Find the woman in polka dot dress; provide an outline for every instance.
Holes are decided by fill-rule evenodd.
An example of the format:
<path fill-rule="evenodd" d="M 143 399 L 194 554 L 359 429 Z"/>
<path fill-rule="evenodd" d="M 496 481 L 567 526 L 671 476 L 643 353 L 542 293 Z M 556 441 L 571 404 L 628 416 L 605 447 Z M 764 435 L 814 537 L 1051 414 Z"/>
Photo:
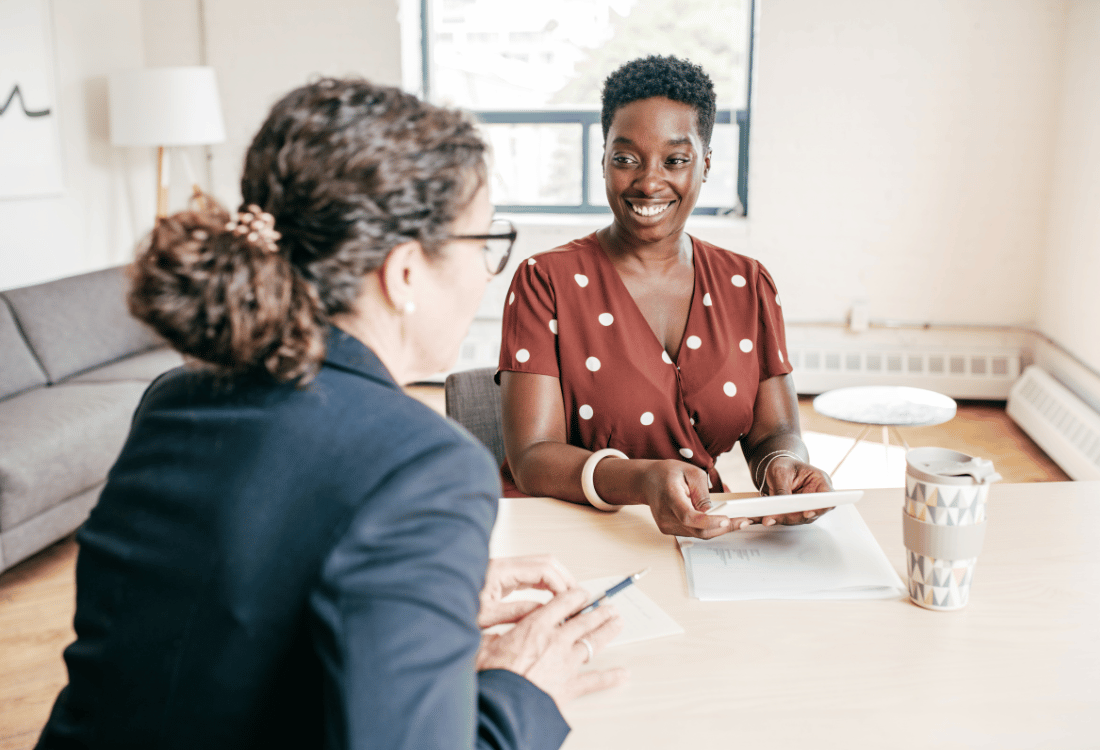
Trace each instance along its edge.
<path fill-rule="evenodd" d="M 748 526 L 753 520 L 706 516 L 710 493 L 724 490 L 714 459 L 740 441 L 756 484 L 766 494 L 831 490 L 828 475 L 810 464 L 800 435 L 796 395 L 789 373 L 780 300 L 772 278 L 758 262 L 689 236 L 683 231 L 710 168 L 710 141 L 715 111 L 714 87 L 702 68 L 672 57 L 650 57 L 629 62 L 606 79 L 603 93 L 604 175 L 613 224 L 583 238 L 526 260 L 516 272 L 505 304 L 500 369 L 507 459 L 503 471 L 506 493 L 551 496 L 610 510 L 626 504 L 648 504 L 662 532 L 707 538 Z M 765 525 L 804 523 L 819 517 L 826 509 L 760 519 Z"/>

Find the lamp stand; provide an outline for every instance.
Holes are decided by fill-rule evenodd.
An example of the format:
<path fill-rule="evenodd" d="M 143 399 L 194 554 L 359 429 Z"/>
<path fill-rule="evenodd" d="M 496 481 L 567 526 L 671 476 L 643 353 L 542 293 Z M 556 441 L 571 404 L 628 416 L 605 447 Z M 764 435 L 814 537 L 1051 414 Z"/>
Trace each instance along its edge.
<path fill-rule="evenodd" d="M 156 215 L 158 219 L 167 217 L 168 213 L 169 175 L 169 163 L 166 157 L 166 151 L 164 146 L 158 146 L 157 157 L 157 182 Z"/>

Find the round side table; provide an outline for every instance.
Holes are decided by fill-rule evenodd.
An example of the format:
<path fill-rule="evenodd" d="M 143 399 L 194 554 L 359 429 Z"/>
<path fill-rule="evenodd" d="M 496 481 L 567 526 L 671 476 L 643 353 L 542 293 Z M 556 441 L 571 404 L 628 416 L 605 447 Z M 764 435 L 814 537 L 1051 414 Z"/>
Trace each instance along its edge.
<path fill-rule="evenodd" d="M 889 446 L 889 430 L 893 431 L 899 442 L 908 450 L 909 446 L 896 428 L 904 426 L 929 426 L 947 422 L 956 415 L 957 403 L 949 397 L 929 390 L 902 386 L 860 386 L 831 390 L 817 396 L 813 401 L 815 411 L 826 416 L 843 421 L 865 425 L 865 427 L 831 473 L 834 474 L 873 427 L 881 426 L 884 448 Z"/>

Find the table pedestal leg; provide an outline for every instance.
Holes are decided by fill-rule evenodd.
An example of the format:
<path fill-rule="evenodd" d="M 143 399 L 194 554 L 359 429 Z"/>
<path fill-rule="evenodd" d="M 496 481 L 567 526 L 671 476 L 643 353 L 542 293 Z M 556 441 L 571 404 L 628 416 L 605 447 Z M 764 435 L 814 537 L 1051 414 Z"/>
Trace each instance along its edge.
<path fill-rule="evenodd" d="M 834 475 L 847 458 L 859 443 L 867 434 L 871 430 L 871 425 L 865 427 L 857 437 L 852 445 L 830 473 L 830 475 Z"/>
<path fill-rule="evenodd" d="M 906 451 L 910 450 L 910 447 L 900 432 L 897 428 L 891 425 L 890 428 L 893 432 L 896 438 L 906 450 Z"/>

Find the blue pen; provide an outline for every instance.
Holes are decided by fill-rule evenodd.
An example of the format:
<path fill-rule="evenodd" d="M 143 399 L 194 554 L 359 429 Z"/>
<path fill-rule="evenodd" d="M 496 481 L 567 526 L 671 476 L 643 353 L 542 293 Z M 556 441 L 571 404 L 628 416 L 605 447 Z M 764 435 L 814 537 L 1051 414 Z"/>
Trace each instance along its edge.
<path fill-rule="evenodd" d="M 599 606 L 603 601 L 619 593 L 639 579 L 649 571 L 648 567 L 630 576 L 629 576 L 622 581 L 614 585 L 595 600 L 580 610 L 566 618 L 567 621 L 575 617 L 593 610 Z"/>

